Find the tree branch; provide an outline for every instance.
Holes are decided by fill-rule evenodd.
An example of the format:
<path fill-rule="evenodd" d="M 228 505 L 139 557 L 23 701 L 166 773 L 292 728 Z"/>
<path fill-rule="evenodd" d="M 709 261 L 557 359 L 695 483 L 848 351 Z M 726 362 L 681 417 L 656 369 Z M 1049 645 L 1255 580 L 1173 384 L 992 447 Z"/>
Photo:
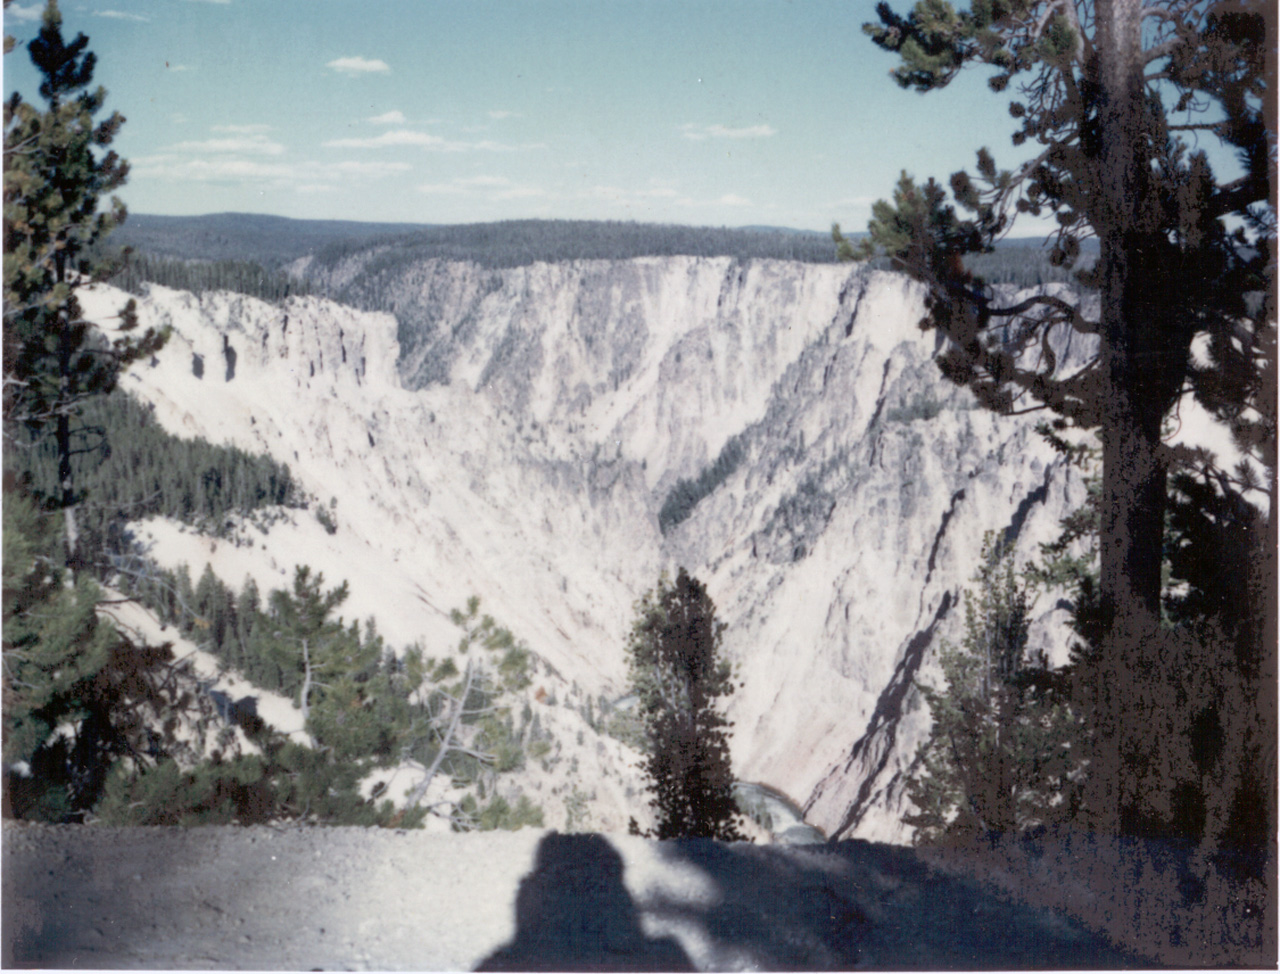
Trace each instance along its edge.
<path fill-rule="evenodd" d="M 1082 316 L 1076 306 L 1054 295 L 1041 294 L 1029 297 L 1014 305 L 1006 308 L 990 308 L 984 309 L 989 316 L 1002 318 L 1015 317 L 1024 313 L 1039 305 L 1047 305 L 1066 314 L 1071 325 L 1078 330 L 1088 333 L 1097 333 L 1097 325 L 1090 322 Z"/>

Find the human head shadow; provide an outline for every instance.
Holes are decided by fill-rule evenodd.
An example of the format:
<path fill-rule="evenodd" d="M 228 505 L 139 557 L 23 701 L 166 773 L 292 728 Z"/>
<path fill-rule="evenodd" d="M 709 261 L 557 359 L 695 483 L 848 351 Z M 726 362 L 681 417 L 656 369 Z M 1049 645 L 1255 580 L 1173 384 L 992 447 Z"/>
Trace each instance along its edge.
<path fill-rule="evenodd" d="M 693 971 L 695 967 L 681 946 L 671 938 L 647 938 L 641 928 L 638 911 L 622 881 L 623 863 L 620 856 L 604 838 L 598 835 L 565 835 L 550 832 L 539 844 L 534 870 L 521 881 L 516 900 L 516 934 L 513 940 L 487 957 L 476 969 L 482 971 L 522 970 L 527 971 Z"/>

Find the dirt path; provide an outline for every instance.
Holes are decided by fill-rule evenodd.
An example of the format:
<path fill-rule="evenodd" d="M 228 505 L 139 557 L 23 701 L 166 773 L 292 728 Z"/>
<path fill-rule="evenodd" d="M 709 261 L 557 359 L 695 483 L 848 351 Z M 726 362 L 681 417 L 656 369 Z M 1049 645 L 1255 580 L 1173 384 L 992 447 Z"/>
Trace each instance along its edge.
<path fill-rule="evenodd" d="M 859 843 L 807 848 L 725 846 L 703 841 L 659 843 L 623 836 L 565 836 L 541 831 L 448 835 L 380 830 L 287 828 L 111 829 L 6 825 L 3 837 L 4 966 L 90 968 L 419 969 L 778 969 L 783 968 L 1124 966 L 1134 963 L 1082 929 L 1054 915 L 1012 906 L 922 864 L 908 849 Z"/>

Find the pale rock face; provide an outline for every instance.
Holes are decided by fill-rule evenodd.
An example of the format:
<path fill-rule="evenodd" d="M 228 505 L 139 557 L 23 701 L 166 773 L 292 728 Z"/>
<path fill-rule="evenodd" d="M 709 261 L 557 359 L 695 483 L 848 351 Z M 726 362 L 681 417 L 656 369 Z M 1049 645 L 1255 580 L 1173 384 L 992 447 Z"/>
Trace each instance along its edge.
<path fill-rule="evenodd" d="M 944 381 L 932 361 L 937 338 L 918 329 L 922 295 L 904 278 L 859 267 L 684 257 L 487 270 L 468 264 L 426 261 L 389 282 L 401 321 L 313 298 L 291 299 L 280 308 L 226 293 L 198 298 L 156 287 L 139 305 L 143 323 L 170 322 L 176 334 L 155 365 L 141 364 L 123 382 L 171 431 L 271 453 L 323 504 L 336 497 L 337 534 L 330 536 L 307 514 L 273 528 L 251 556 L 241 549 L 200 552 L 234 586 L 250 573 L 266 588 L 288 585 L 294 563 L 310 563 L 331 582 L 350 581 L 349 616 L 372 617 L 393 646 L 420 640 L 436 654 L 458 640 L 446 613 L 472 595 L 587 696 L 625 692 L 625 640 L 635 598 L 680 564 L 705 581 L 727 628 L 723 644 L 742 686 L 729 700 L 736 774 L 789 795 L 826 834 L 905 842 L 903 776 L 928 729 L 928 713 L 911 682 L 936 678 L 933 650 L 962 633 L 962 600 L 986 531 L 1005 532 L 1024 561 L 1085 496 L 1084 482 L 1033 430 L 1035 417 L 1000 418 L 975 407 L 971 395 Z M 713 462 L 732 436 L 742 449 L 738 466 L 665 537 L 656 519 L 669 490 Z M 1051 593 L 1036 602 L 1032 644 L 1064 662 L 1068 642 L 1064 613 Z M 159 560 L 194 560 L 172 526 L 156 525 L 152 536 Z M 602 791 L 597 827 L 625 821 L 629 797 L 613 786 Z M 120 294 L 96 287 L 82 301 L 104 321 L 123 302 Z M 1087 349 L 1057 343 L 1060 370 L 1079 368 Z"/>

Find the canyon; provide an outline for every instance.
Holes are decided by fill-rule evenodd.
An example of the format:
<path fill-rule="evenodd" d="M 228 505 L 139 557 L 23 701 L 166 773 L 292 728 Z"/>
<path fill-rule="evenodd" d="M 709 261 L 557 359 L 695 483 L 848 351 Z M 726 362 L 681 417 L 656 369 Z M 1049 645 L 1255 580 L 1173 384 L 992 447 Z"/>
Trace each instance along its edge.
<path fill-rule="evenodd" d="M 942 377 L 933 360 L 939 339 L 919 328 L 924 296 L 906 277 L 853 264 L 669 257 L 539 264 L 501 270 L 437 259 L 414 263 L 378 281 L 395 316 L 307 296 L 272 304 L 224 291 L 198 296 L 152 285 L 138 307 L 142 324 L 169 324 L 173 336 L 159 357 L 135 366 L 121 383 L 172 433 L 271 454 L 337 525 L 333 534 L 311 513 L 295 510 L 217 538 L 159 518 L 133 526 L 140 544 L 160 565 L 188 564 L 194 579 L 208 563 L 231 586 L 252 576 L 263 590 L 288 586 L 295 564 L 309 564 L 331 583 L 349 582 L 348 618 L 373 618 L 388 644 L 447 655 L 459 637 L 449 611 L 478 595 L 485 610 L 525 640 L 540 662 L 529 699 L 605 709 L 627 694 L 625 644 L 636 598 L 680 565 L 704 581 L 716 605 L 739 689 L 727 700 L 735 774 L 786 797 L 827 837 L 907 843 L 905 781 L 930 720 L 916 683 L 937 681 L 936 651 L 963 634 L 963 601 L 987 533 L 999 534 L 1023 564 L 1086 497 L 1086 472 L 1065 462 L 1034 428 L 1041 414 L 997 417 Z M 637 805 L 634 753 L 568 716 L 559 735 L 598 755 L 598 772 L 578 771 L 598 830 L 620 830 Z M 1063 593 L 1039 592 L 1033 605 L 1030 649 L 1065 663 L 1070 640 Z M 81 294 L 87 312 L 109 332 L 126 295 L 100 284 Z M 1081 368 L 1093 350 L 1064 334 L 1051 336 L 1059 372 Z M 329 283 L 368 279 L 376 248 L 325 270 Z"/>

